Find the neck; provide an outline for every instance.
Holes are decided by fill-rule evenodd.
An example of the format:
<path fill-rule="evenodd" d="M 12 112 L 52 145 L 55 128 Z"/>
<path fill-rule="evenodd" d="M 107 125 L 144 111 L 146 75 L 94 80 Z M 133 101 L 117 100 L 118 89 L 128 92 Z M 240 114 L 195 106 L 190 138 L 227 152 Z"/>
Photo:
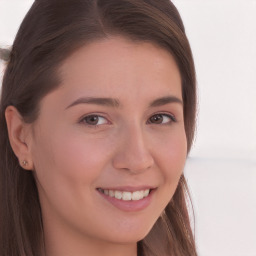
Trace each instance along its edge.
<path fill-rule="evenodd" d="M 45 256 L 68 256 L 72 255 L 81 256 L 93 255 L 94 256 L 121 256 L 119 255 L 126 256 L 137 256 L 137 245 L 135 244 L 112 244 L 101 242 L 103 243 L 88 243 L 88 240 L 82 244 L 74 243 L 69 242 L 58 244 L 52 242 L 54 241 L 48 242 L 46 240 L 46 245 Z"/>
<path fill-rule="evenodd" d="M 53 228 L 54 224 L 50 225 L 44 225 L 44 229 L 45 251 L 44 256 L 71 256 L 69 255 L 84 256 L 90 255 L 97 256 L 137 256 L 137 242 L 127 243 L 116 243 L 109 241 L 97 239 L 93 237 L 88 237 L 87 235 L 77 232 L 73 232 L 64 228 Z"/>

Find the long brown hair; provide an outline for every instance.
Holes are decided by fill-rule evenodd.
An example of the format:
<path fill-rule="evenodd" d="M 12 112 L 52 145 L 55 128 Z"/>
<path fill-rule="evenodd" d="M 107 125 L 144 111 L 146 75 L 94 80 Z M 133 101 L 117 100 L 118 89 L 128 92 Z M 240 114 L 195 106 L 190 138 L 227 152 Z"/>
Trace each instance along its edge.
<path fill-rule="evenodd" d="M 38 118 L 40 100 L 47 94 L 59 86 L 58 68 L 64 60 L 74 51 L 86 43 L 115 35 L 120 35 L 135 41 L 147 41 L 157 45 L 169 51 L 175 59 L 180 71 L 182 79 L 182 92 L 184 104 L 184 119 L 189 153 L 192 143 L 195 129 L 196 95 L 195 74 L 193 58 L 180 15 L 174 5 L 168 0 L 47 0 L 36 0 L 24 19 L 16 36 L 4 74 L 0 107 L 0 212 L 0 256 L 42 256 L 44 244 L 42 219 L 37 189 L 32 173 L 22 169 L 10 145 L 5 118 L 5 108 L 10 105 L 15 106 L 26 123 L 33 123 Z M 142 241 L 138 242 L 138 255 L 149 256 L 197 256 L 193 233 L 191 229 L 187 205 L 188 191 L 185 179 L 182 174 L 175 194 L 150 232 Z"/>

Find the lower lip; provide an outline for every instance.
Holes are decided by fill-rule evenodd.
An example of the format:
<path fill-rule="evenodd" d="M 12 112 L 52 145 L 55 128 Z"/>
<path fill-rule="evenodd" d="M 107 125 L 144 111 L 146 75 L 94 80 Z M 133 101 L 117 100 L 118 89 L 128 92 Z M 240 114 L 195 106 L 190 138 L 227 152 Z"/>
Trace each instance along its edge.
<path fill-rule="evenodd" d="M 114 198 L 116 197 L 111 197 L 102 193 L 99 190 L 98 192 L 101 196 L 114 206 L 119 209 L 123 211 L 132 212 L 140 211 L 148 207 L 152 200 L 152 196 L 155 191 L 155 189 L 151 191 L 148 196 L 140 200 L 131 200 L 127 201 L 119 199 Z"/>

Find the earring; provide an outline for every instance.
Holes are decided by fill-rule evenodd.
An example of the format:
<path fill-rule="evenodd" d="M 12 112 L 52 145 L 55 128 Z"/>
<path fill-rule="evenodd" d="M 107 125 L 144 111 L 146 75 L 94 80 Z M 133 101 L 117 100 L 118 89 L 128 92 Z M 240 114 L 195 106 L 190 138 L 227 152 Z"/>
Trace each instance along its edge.
<path fill-rule="evenodd" d="M 28 164 L 29 163 L 25 160 L 23 160 L 22 163 L 23 166 L 27 166 Z"/>

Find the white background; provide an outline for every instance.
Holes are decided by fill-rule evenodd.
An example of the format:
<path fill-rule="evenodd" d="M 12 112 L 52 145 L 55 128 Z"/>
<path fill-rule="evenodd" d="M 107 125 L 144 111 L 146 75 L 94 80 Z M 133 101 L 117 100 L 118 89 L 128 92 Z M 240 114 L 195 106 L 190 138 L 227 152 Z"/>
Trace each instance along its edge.
<path fill-rule="evenodd" d="M 194 55 L 197 73 L 199 110 L 198 115 L 198 126 L 195 144 L 188 159 L 185 171 L 191 192 L 196 219 L 195 226 L 195 232 L 199 256 L 256 256 L 256 0 L 234 0 L 230 1 L 198 0 L 175 0 L 174 2 L 182 16 Z M 33 1 L 29 0 L 0 0 L 0 47 L 11 45 L 20 23 Z M 3 67 L 3 62 L 0 67 L 2 73 Z"/>

